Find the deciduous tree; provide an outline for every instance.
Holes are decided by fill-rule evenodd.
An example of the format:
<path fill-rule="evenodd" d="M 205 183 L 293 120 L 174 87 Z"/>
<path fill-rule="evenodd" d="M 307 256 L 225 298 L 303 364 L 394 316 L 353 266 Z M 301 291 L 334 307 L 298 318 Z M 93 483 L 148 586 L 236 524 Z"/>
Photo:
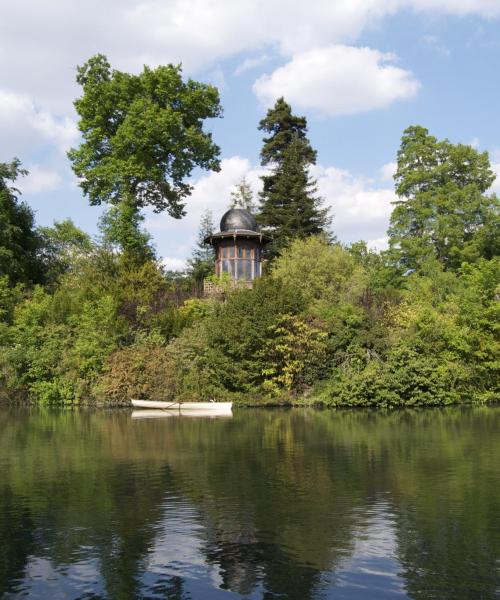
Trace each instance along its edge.
<path fill-rule="evenodd" d="M 167 65 L 152 69 L 146 66 L 140 74 L 135 75 L 112 69 L 105 56 L 98 54 L 78 68 L 77 81 L 83 89 L 83 95 L 74 102 L 79 118 L 78 125 L 83 138 L 79 147 L 71 149 L 68 154 L 74 171 L 80 181 L 80 186 L 92 205 L 127 203 L 128 209 L 122 212 L 122 218 L 129 214 L 131 226 L 138 219 L 132 213 L 150 205 L 156 212 L 167 211 L 173 218 L 184 216 L 184 203 L 192 188 L 186 180 L 195 167 L 219 171 L 219 149 L 212 139 L 211 133 L 204 130 L 204 120 L 222 115 L 218 91 L 214 86 L 191 80 L 183 81 L 180 66 Z"/>
<path fill-rule="evenodd" d="M 397 199 L 391 218 L 389 233 L 390 250 L 393 261 L 403 269 L 419 269 L 429 256 L 435 256 L 446 269 L 457 270 L 463 262 L 473 262 L 482 257 L 490 258 L 500 251 L 500 223 L 499 202 L 496 196 L 487 192 L 495 178 L 486 152 L 479 152 L 470 146 L 450 143 L 447 139 L 439 141 L 421 126 L 412 126 L 405 130 L 398 153 L 398 166 L 395 176 Z"/>
<path fill-rule="evenodd" d="M 42 268 L 37 256 L 40 244 L 40 239 L 34 225 L 34 216 L 31 209 L 26 203 L 18 201 L 19 191 L 12 185 L 19 176 L 26 175 L 27 171 L 21 168 L 21 164 L 18 159 L 14 159 L 9 163 L 0 163 L 0 276 L 7 275 L 11 284 L 19 283 L 40 282 L 42 278 Z"/>

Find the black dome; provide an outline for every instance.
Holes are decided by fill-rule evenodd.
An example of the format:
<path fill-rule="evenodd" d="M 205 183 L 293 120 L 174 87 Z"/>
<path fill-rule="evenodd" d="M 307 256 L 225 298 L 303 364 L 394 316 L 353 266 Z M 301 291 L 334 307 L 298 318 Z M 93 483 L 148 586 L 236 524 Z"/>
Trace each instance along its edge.
<path fill-rule="evenodd" d="M 258 230 L 257 223 L 254 216 L 247 210 L 239 208 L 232 208 L 223 215 L 220 224 L 220 232 L 239 230 L 256 231 Z"/>

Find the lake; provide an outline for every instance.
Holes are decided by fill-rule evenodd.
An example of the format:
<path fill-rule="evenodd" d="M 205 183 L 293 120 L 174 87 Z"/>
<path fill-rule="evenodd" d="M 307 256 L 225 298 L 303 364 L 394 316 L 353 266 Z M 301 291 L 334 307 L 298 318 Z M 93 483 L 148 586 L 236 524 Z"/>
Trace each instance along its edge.
<path fill-rule="evenodd" d="M 235 410 L 233 418 L 193 418 L 133 419 L 127 411 L 6 409 L 0 410 L 0 596 L 63 599 L 281 599 L 485 599 L 500 598 L 500 407 L 433 409 L 384 413 L 301 410 Z"/>

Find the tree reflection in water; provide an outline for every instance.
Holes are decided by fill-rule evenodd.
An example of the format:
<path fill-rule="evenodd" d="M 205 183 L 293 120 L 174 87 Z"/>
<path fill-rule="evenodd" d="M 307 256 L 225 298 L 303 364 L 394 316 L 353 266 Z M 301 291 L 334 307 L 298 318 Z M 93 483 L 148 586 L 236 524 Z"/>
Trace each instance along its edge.
<path fill-rule="evenodd" d="M 500 557 L 500 435 L 500 408 L 468 408 L 395 413 L 308 411 L 240 411 L 231 419 L 176 419 L 132 421 L 127 413 L 4 410 L 0 415 L 0 594 L 40 593 L 49 580 L 68 598 L 170 598 L 174 599 L 234 597 L 321 599 L 336 590 L 347 598 L 405 597 L 428 599 L 494 598 L 500 595 L 498 564 Z M 42 559 L 50 572 L 36 573 Z"/>

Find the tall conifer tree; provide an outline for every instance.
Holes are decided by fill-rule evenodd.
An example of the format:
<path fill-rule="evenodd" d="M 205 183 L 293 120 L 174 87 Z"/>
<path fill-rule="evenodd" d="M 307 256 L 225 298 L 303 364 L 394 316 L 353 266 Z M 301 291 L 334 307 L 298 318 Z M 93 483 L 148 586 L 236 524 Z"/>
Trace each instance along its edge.
<path fill-rule="evenodd" d="M 258 220 L 262 227 L 272 235 L 273 241 L 268 248 L 269 257 L 274 257 L 293 237 L 304 237 L 328 231 L 329 221 L 328 210 L 321 207 L 322 199 L 316 195 L 317 189 L 316 181 L 309 175 L 309 167 L 316 163 L 316 152 L 311 146 L 307 136 L 307 118 L 293 115 L 290 105 L 281 97 L 261 121 L 258 129 L 267 133 L 270 137 L 263 137 L 264 145 L 261 151 L 261 165 L 271 167 L 271 173 L 263 176 L 263 189 L 260 195 L 261 205 Z"/>
<path fill-rule="evenodd" d="M 204 242 L 205 238 L 214 232 L 213 214 L 208 208 L 201 216 L 196 247 L 194 249 L 191 257 L 188 261 L 189 269 L 191 275 L 197 283 L 202 283 L 204 278 L 211 274 L 214 268 L 214 263 L 215 257 L 213 248 Z"/>

